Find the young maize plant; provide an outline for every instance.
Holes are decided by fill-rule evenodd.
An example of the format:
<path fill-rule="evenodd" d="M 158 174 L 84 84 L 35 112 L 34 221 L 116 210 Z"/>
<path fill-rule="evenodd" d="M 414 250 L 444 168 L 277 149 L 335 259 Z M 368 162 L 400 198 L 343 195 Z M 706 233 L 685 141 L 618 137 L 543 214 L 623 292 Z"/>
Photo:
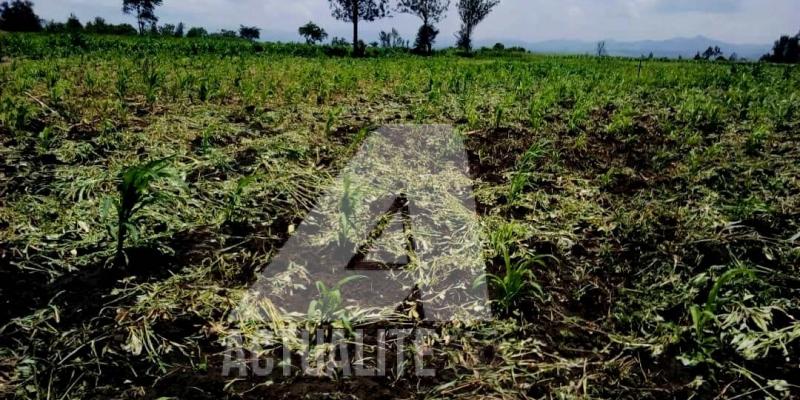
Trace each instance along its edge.
<path fill-rule="evenodd" d="M 128 263 L 124 251 L 124 242 L 130 232 L 135 232 L 134 217 L 136 213 L 146 206 L 162 199 L 164 194 L 152 191 L 152 184 L 160 179 L 171 178 L 175 176 L 174 172 L 170 167 L 172 156 L 129 167 L 121 172 L 118 187 L 119 198 L 115 204 L 118 218 L 117 242 L 115 262 L 119 267 Z"/>
<path fill-rule="evenodd" d="M 333 332 L 328 328 L 333 328 L 335 324 L 348 331 L 352 331 L 352 322 L 351 317 L 343 306 L 344 302 L 342 295 L 342 288 L 347 284 L 367 277 L 360 275 L 354 275 L 343 279 L 336 283 L 333 287 L 329 288 L 322 281 L 317 281 L 316 285 L 319 295 L 317 299 L 311 301 L 308 308 L 307 317 L 310 328 L 326 327 L 326 335 L 330 335 Z"/>
<path fill-rule="evenodd" d="M 504 274 L 501 276 L 494 274 L 487 274 L 485 278 L 495 291 L 496 303 L 502 312 L 508 315 L 512 313 L 521 299 L 531 296 L 541 298 L 544 293 L 542 287 L 536 282 L 533 273 L 532 268 L 536 266 L 545 267 L 544 256 L 527 256 L 520 260 L 513 260 L 508 249 L 504 247 L 501 251 L 504 265 Z"/>
<path fill-rule="evenodd" d="M 707 332 L 708 324 L 715 320 L 719 304 L 719 297 L 722 287 L 728 283 L 738 279 L 750 278 L 755 279 L 756 277 L 754 273 L 751 269 L 745 267 L 741 267 L 725 271 L 714 283 L 709 293 L 705 304 L 702 308 L 697 305 L 690 306 L 690 313 L 695 334 L 695 339 L 701 350 L 703 360 L 712 361 L 711 354 L 714 348 L 715 340 Z"/>

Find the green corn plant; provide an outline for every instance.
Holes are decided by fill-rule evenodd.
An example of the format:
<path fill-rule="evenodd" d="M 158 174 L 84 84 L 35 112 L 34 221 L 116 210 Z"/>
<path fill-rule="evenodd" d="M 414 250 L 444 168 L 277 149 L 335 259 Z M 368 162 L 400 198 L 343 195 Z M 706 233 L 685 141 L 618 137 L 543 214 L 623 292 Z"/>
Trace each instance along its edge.
<path fill-rule="evenodd" d="M 157 91 L 161 80 L 160 74 L 157 68 L 154 63 L 150 62 L 149 60 L 145 60 L 144 64 L 143 69 L 144 78 L 146 86 L 146 99 L 148 104 L 152 104 L 156 101 Z"/>
<path fill-rule="evenodd" d="M 494 123 L 494 127 L 495 129 L 499 129 L 502 125 L 503 118 L 505 109 L 504 105 L 500 104 L 496 106 L 495 110 Z"/>
<path fill-rule="evenodd" d="M 745 149 L 747 154 L 754 155 L 758 154 L 759 151 L 763 149 L 764 143 L 768 140 L 769 136 L 769 131 L 765 128 L 760 128 L 752 131 L 748 136 L 745 145 Z"/>
<path fill-rule="evenodd" d="M 494 288 L 497 306 L 506 313 L 511 313 L 518 304 L 519 300 L 527 296 L 533 295 L 537 297 L 543 297 L 543 288 L 536 282 L 531 268 L 537 266 L 545 266 L 545 256 L 532 256 L 519 261 L 512 260 L 510 251 L 507 247 L 503 246 L 501 251 L 504 267 L 504 272 L 502 276 L 487 273 L 484 279 Z"/>
<path fill-rule="evenodd" d="M 202 154 L 207 154 L 211 151 L 212 143 L 211 139 L 213 133 L 217 126 L 212 125 L 207 127 L 201 132 L 200 150 Z"/>
<path fill-rule="evenodd" d="M 348 174 L 343 177 L 343 194 L 339 202 L 339 215 L 340 217 L 338 235 L 338 243 L 341 245 L 352 243 L 349 237 L 351 230 L 356 229 L 354 219 L 356 212 L 356 206 L 359 202 L 361 197 L 361 193 L 359 189 L 352 186 L 352 181 Z"/>
<path fill-rule="evenodd" d="M 329 325 L 335 322 L 340 323 L 344 329 L 352 330 L 351 320 L 343 306 L 344 302 L 342 295 L 342 288 L 347 284 L 367 277 L 360 275 L 354 275 L 343 279 L 336 283 L 333 287 L 329 288 L 322 281 L 317 281 L 316 285 L 318 292 L 318 298 L 311 301 L 309 304 L 307 315 L 309 322 L 317 326 L 322 325 Z"/>
<path fill-rule="evenodd" d="M 629 135 L 634 131 L 635 126 L 634 113 L 633 109 L 629 107 L 626 107 L 616 112 L 612 117 L 611 121 L 606 128 L 607 132 L 612 135 L 622 137 Z"/>
<path fill-rule="evenodd" d="M 509 203 L 514 203 L 518 200 L 520 195 L 524 192 L 528 185 L 529 177 L 528 173 L 524 172 L 516 172 L 511 179 L 509 193 Z"/>
<path fill-rule="evenodd" d="M 47 153 L 54 145 L 56 140 L 56 136 L 53 131 L 52 127 L 46 127 L 38 134 L 36 142 L 37 151 L 41 154 Z"/>
<path fill-rule="evenodd" d="M 196 80 L 195 76 L 190 73 L 184 74 L 179 74 L 178 79 L 177 85 L 181 91 L 189 91 L 193 87 Z"/>
<path fill-rule="evenodd" d="M 228 204 L 225 211 L 225 220 L 231 220 L 236 209 L 241 203 L 242 198 L 245 190 L 258 178 L 255 174 L 250 176 L 244 177 L 238 180 L 235 188 L 229 195 Z"/>
<path fill-rule="evenodd" d="M 30 120 L 32 115 L 34 114 L 24 102 L 17 102 L 10 97 L 4 97 L 0 105 L 0 123 L 15 130 L 23 130 Z"/>
<path fill-rule="evenodd" d="M 59 109 L 61 106 L 65 97 L 65 89 L 63 85 L 60 80 L 57 80 L 52 83 L 49 87 L 48 85 L 50 102 L 53 108 Z"/>
<path fill-rule="evenodd" d="M 544 261 L 549 256 L 533 256 L 527 255 L 523 260 L 513 260 L 512 249 L 517 239 L 526 235 L 525 226 L 514 222 L 502 224 L 489 234 L 489 243 L 496 254 L 501 256 L 504 269 L 503 275 L 487 274 L 480 277 L 474 282 L 475 286 L 487 284 L 491 285 L 495 291 L 495 304 L 506 313 L 510 313 L 521 298 L 531 295 L 540 297 L 544 294 L 541 287 L 535 280 L 531 268 L 537 266 L 545 266 Z"/>
<path fill-rule="evenodd" d="M 117 96 L 121 99 L 124 99 L 127 94 L 128 90 L 129 82 L 129 73 L 127 69 L 123 68 L 118 71 L 115 86 Z"/>
<path fill-rule="evenodd" d="M 720 292 L 723 286 L 732 281 L 739 278 L 755 278 L 755 273 L 750 269 L 745 267 L 741 267 L 725 271 L 714 283 L 702 308 L 697 305 L 692 305 L 689 309 L 697 342 L 700 345 L 703 355 L 710 357 L 711 350 L 710 349 L 712 339 L 707 335 L 706 330 L 709 324 L 715 319 L 719 304 L 719 298 Z"/>
<path fill-rule="evenodd" d="M 198 91 L 198 97 L 201 102 L 203 102 L 207 101 L 209 93 L 209 89 L 207 81 L 205 79 L 200 81 L 200 85 Z"/>
<path fill-rule="evenodd" d="M 341 108 L 337 108 L 328 110 L 326 123 L 325 128 L 325 132 L 326 138 L 330 136 L 333 130 L 333 127 L 338 117 L 341 112 Z"/>
<path fill-rule="evenodd" d="M 575 108 L 572 111 L 568 116 L 568 120 L 567 123 L 569 131 L 573 133 L 576 133 L 582 130 L 585 125 L 588 118 L 588 111 L 583 104 L 576 104 Z"/>
<path fill-rule="evenodd" d="M 90 91 L 94 90 L 97 84 L 97 80 L 94 73 L 90 70 L 86 70 L 84 73 L 84 82 L 86 86 Z"/>
<path fill-rule="evenodd" d="M 542 127 L 545 114 L 544 108 L 539 101 L 533 99 L 530 103 L 528 111 L 528 120 L 530 127 L 534 129 L 538 129 Z"/>
<path fill-rule="evenodd" d="M 511 179 L 509 194 L 509 202 L 512 203 L 516 202 L 527 187 L 528 187 L 531 175 L 530 173 L 538 167 L 539 161 L 545 154 L 549 143 L 546 141 L 540 141 L 533 144 L 522 156 L 517 163 L 515 172 Z"/>
<path fill-rule="evenodd" d="M 115 204 L 117 212 L 118 222 L 116 257 L 116 261 L 118 265 L 125 263 L 124 244 L 127 235 L 131 232 L 135 232 L 134 217 L 136 213 L 146 206 L 159 200 L 162 196 L 152 192 L 151 187 L 153 183 L 160 179 L 175 177 L 173 172 L 169 167 L 173 157 L 168 157 L 133 166 L 122 171 L 119 178 L 118 189 L 119 198 Z"/>
<path fill-rule="evenodd" d="M 498 255 L 503 253 L 504 249 L 510 249 L 514 244 L 516 240 L 523 238 L 528 234 L 526 226 L 515 222 L 508 222 L 501 224 L 492 231 L 489 235 L 489 243 L 493 251 Z"/>
<path fill-rule="evenodd" d="M 58 84 L 60 80 L 60 78 L 59 74 L 55 71 L 52 70 L 45 73 L 45 80 L 48 90 L 53 90 Z"/>
<path fill-rule="evenodd" d="M 523 155 L 520 159 L 517 165 L 518 169 L 530 171 L 539 166 L 539 160 L 546 155 L 550 143 L 544 139 L 533 144 Z"/>

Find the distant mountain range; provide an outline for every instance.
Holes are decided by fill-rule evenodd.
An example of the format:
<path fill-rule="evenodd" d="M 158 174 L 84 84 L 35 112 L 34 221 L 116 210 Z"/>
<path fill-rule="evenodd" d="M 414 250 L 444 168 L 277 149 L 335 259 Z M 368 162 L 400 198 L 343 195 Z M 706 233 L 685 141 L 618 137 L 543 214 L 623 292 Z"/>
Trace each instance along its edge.
<path fill-rule="evenodd" d="M 676 38 L 664 40 L 628 41 L 606 40 L 606 50 L 608 55 L 616 56 L 633 57 L 647 56 L 652 52 L 655 57 L 682 58 L 691 58 L 698 52 L 702 52 L 709 47 L 719 46 L 726 57 L 735 52 L 740 58 L 756 60 L 771 50 L 772 44 L 735 44 L 700 36 L 689 38 Z M 574 40 L 554 40 L 538 42 L 529 42 L 511 39 L 487 39 L 476 41 L 477 46 L 485 46 L 490 47 L 499 42 L 508 47 L 514 46 L 521 47 L 533 52 L 542 53 L 567 54 L 596 54 L 597 42 Z"/>

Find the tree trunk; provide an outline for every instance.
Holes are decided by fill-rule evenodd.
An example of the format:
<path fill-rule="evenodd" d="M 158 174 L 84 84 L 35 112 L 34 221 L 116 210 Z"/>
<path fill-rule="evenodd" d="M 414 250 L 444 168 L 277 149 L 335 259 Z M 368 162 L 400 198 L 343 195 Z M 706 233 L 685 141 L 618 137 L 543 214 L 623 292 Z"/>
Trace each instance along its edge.
<path fill-rule="evenodd" d="M 352 0 L 353 8 L 352 12 L 353 32 L 353 42 L 354 56 L 361 56 L 361 50 L 359 45 L 358 32 L 358 27 L 359 15 L 358 10 L 359 0 Z"/>
<path fill-rule="evenodd" d="M 426 43 L 424 43 L 424 47 L 423 52 L 424 50 L 425 54 L 430 55 L 431 53 L 432 47 L 429 41 Z M 428 27 L 428 17 L 426 12 L 423 16 L 423 27 Z"/>
<path fill-rule="evenodd" d="M 144 35 L 144 29 L 145 23 L 143 18 L 142 17 L 142 10 L 140 5 L 135 7 L 137 8 L 136 9 L 137 21 L 139 29 L 139 33 L 140 35 Z"/>

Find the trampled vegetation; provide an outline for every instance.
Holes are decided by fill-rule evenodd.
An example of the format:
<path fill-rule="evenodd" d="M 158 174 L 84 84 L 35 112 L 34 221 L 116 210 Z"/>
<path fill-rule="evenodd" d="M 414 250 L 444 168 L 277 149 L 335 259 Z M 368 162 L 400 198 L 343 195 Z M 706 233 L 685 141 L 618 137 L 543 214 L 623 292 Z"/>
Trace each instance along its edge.
<path fill-rule="evenodd" d="M 494 54 L 474 57 L 387 55 L 356 60 L 326 56 L 323 47 L 263 44 L 239 40 L 27 35 L 3 35 L 0 76 L 0 396 L 27 398 L 520 398 L 785 398 L 800 393 L 800 127 L 800 70 L 769 64 L 643 61 L 605 58 Z M 236 328 L 228 318 L 252 282 L 372 129 L 383 124 L 452 124 L 468 146 L 495 320 L 478 324 L 437 324 L 432 362 L 437 376 L 420 378 L 393 369 L 386 378 L 221 377 L 222 341 Z M 321 287 L 328 298 L 337 299 L 337 288 Z"/>

